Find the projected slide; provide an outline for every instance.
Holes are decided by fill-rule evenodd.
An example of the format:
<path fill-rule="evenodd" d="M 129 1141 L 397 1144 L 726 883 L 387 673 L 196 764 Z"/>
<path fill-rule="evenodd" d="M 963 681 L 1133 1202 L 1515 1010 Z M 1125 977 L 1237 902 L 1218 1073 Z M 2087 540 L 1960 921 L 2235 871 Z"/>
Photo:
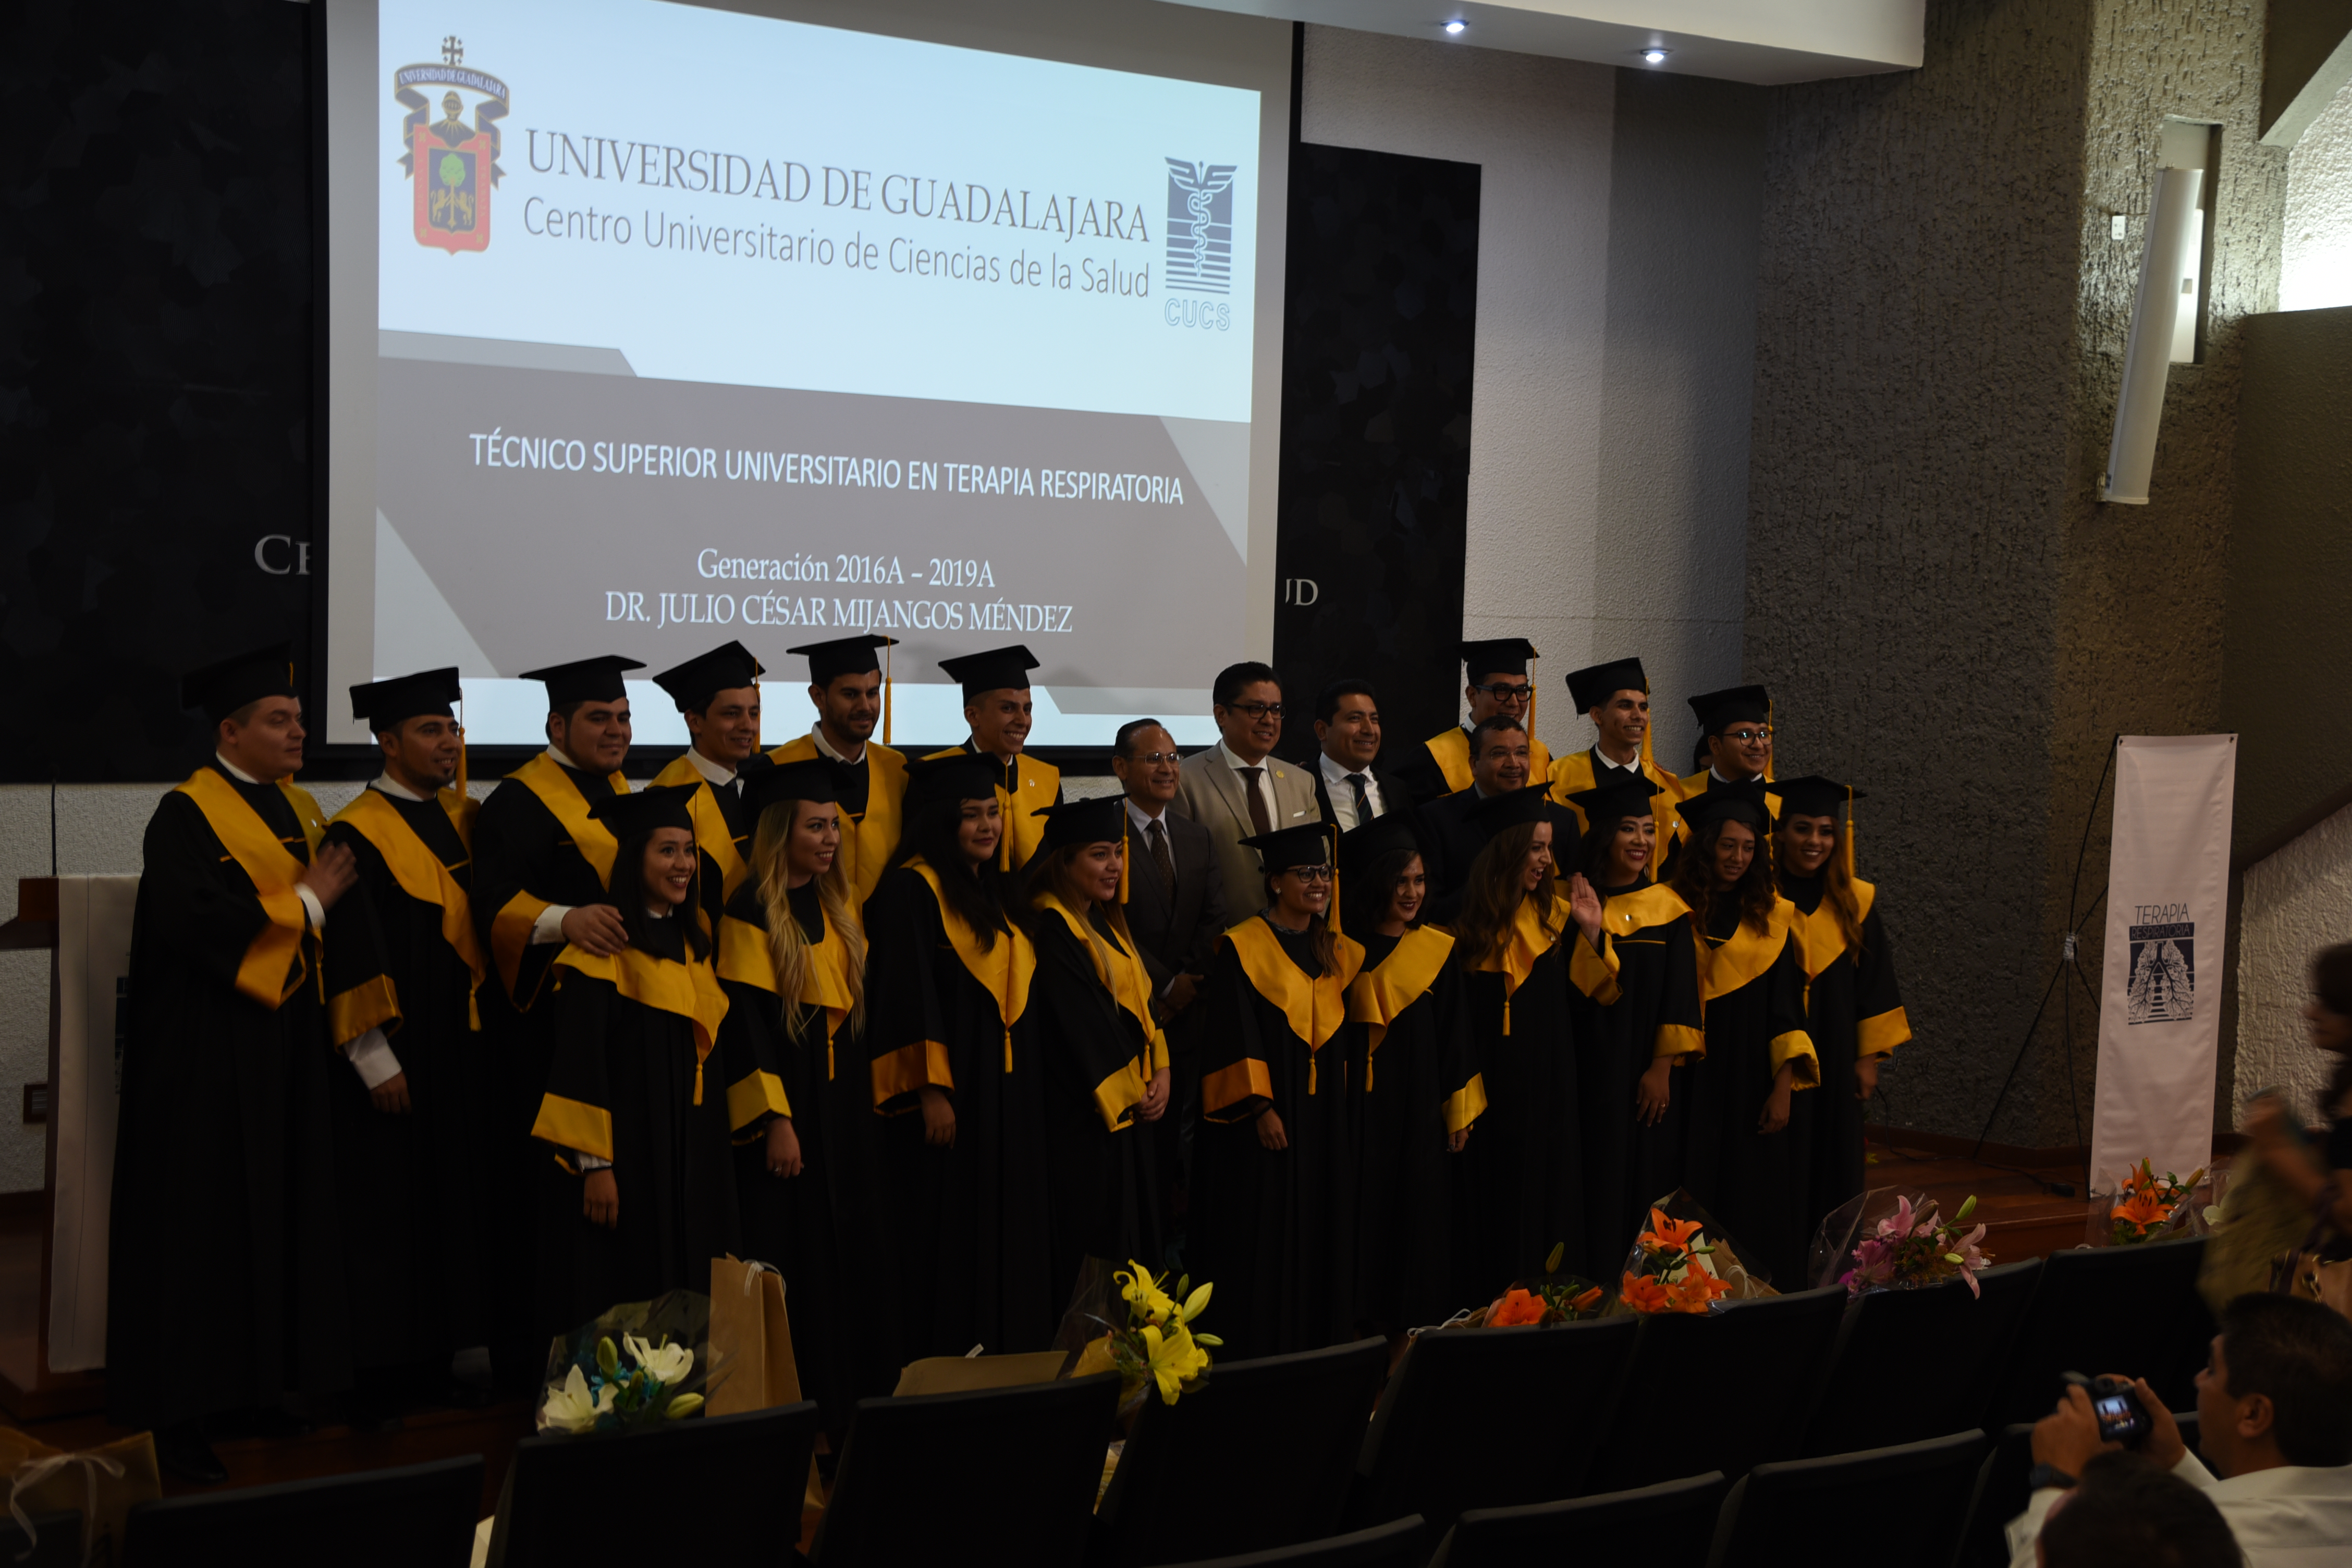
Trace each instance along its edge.
<path fill-rule="evenodd" d="M 488 678 L 595 652 L 624 652 L 657 668 L 736 636 L 797 685 L 785 646 L 871 629 L 897 637 L 898 738 L 948 742 L 962 734 L 960 698 L 933 668 L 938 658 L 1021 641 L 1040 656 L 1040 742 L 1101 742 L 1120 718 L 1150 710 L 1202 728 L 1210 676 L 1241 648 L 1247 567 L 1260 101 L 1253 91 L 642 0 L 379 1 L 373 669 L 352 679 L 458 661 L 467 673 L 469 728 L 480 741 L 536 741 L 544 702 L 535 690 Z M 644 740 L 663 739 L 667 703 L 640 702 Z M 767 728 L 781 735 L 803 722 L 795 700 Z"/>

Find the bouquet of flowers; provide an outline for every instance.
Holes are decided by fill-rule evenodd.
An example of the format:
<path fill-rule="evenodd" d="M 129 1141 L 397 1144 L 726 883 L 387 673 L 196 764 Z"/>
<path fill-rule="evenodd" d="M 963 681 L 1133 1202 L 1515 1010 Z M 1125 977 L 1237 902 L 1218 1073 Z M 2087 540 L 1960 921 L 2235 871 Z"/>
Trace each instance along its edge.
<path fill-rule="evenodd" d="M 1649 1225 L 1640 1233 L 1621 1279 L 1618 1302 L 1627 1310 L 1643 1314 L 1673 1312 L 1701 1314 L 1708 1312 L 1717 1300 L 1731 1294 L 1735 1286 L 1717 1271 L 1716 1258 L 1720 1247 L 1707 1239 L 1702 1220 L 1673 1218 L 1657 1206 L 1651 1208 Z"/>
<path fill-rule="evenodd" d="M 1974 1294 L 1980 1294 L 1976 1274 L 1992 1259 L 1979 1246 L 1987 1231 L 1983 1222 L 1966 1229 L 1977 1200 L 1971 1194 L 1949 1222 L 1939 1216 L 1937 1202 L 1925 1194 L 1878 1190 L 1853 1200 L 1823 1222 L 1824 1235 L 1835 1226 L 1853 1246 L 1833 1255 L 1827 1268 L 1838 1270 L 1834 1279 L 1854 1298 L 1877 1290 L 1925 1288 L 1959 1278 Z M 1823 1248 L 1817 1238 L 1815 1255 L 1818 1263 Z"/>
<path fill-rule="evenodd" d="M 708 1348 L 709 1298 L 680 1289 L 646 1302 L 622 1303 L 551 1344 L 543 1401 L 536 1415 L 536 1430 L 579 1435 L 635 1429 L 692 1415 L 702 1408 L 714 1369 Z"/>
<path fill-rule="evenodd" d="M 1125 1308 L 1123 1322 L 1113 1324 L 1090 1312 L 1088 1318 L 1106 1331 L 1087 1342 L 1069 1374 L 1076 1377 L 1115 1369 L 1122 1375 L 1122 1407 L 1150 1385 L 1155 1385 L 1163 1403 L 1173 1405 L 1183 1393 L 1197 1389 L 1211 1369 L 1210 1349 L 1223 1344 L 1217 1336 L 1194 1332 L 1191 1325 L 1208 1305 L 1213 1287 L 1210 1282 L 1192 1289 L 1188 1276 L 1179 1279 L 1172 1295 L 1165 1289 L 1165 1274 L 1155 1276 L 1131 1259 L 1128 1268 L 1110 1275 Z"/>
<path fill-rule="evenodd" d="M 1443 1327 L 1543 1326 L 1598 1316 L 1603 1305 L 1604 1289 L 1576 1275 L 1560 1272 L 1565 1244 L 1556 1244 L 1548 1257 L 1544 1274 L 1533 1282 L 1517 1282 L 1488 1306 L 1458 1315 Z"/>
<path fill-rule="evenodd" d="M 2202 1166 L 2184 1182 L 2169 1171 L 2160 1177 L 2152 1172 L 2150 1161 L 2145 1158 L 2128 1173 L 2110 1211 L 2111 1238 L 2114 1245 L 2131 1245 L 2147 1241 L 2172 1228 L 2177 1215 L 2185 1220 L 2187 1201 L 2207 1174 Z"/>

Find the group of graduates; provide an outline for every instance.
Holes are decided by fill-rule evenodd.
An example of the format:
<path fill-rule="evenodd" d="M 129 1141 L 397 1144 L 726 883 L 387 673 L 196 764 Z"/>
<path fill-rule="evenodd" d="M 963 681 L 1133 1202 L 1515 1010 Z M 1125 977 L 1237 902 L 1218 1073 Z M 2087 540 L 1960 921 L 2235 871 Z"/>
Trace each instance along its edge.
<path fill-rule="evenodd" d="M 761 663 L 734 642 L 653 677 L 684 716 L 692 744 L 642 790 L 627 783 L 629 659 L 602 657 L 545 669 L 548 749 L 470 801 L 454 668 L 353 688 L 383 769 L 331 822 L 296 784 L 305 732 L 284 647 L 192 673 L 182 695 L 215 723 L 216 755 L 163 801 L 148 828 L 132 944 L 113 1198 L 109 1413 L 155 1430 L 163 1463 L 191 1479 L 219 1478 L 207 1440 L 229 1414 L 340 1392 L 363 1424 L 481 1352 L 516 1386 L 536 1385 L 550 1340 L 617 1303 L 707 1285 L 713 1257 L 756 1258 L 783 1273 L 803 1384 L 835 1426 L 915 1357 L 1045 1349 L 1099 1262 L 1173 1265 L 1213 1281 L 1227 1357 L 1276 1353 L 1438 1321 L 1547 1267 L 1612 1281 L 1653 1199 L 1686 1188 L 1760 1272 L 1801 1289 L 1813 1225 L 1863 1187 L 1862 1115 L 1882 1060 L 1908 1036 L 1873 888 L 1853 875 L 1846 785 L 1772 776 L 1769 700 L 1753 686 L 1696 697 L 1701 766 L 1679 778 L 1651 760 L 1648 680 L 1631 658 L 1567 678 L 1597 742 L 1555 763 L 1530 733 L 1532 648 L 1518 639 L 1463 645 L 1470 719 L 1389 768 L 1373 688 L 1340 680 L 1317 696 L 1312 762 L 1277 760 L 1284 694 L 1272 668 L 1235 664 L 1212 690 L 1220 743 L 1186 758 L 1158 720 L 1122 725 L 1111 762 L 1123 793 L 1068 801 L 1055 768 L 1027 753 L 1034 657 L 1017 646 L 946 660 L 971 731 L 961 747 L 912 759 L 881 742 L 886 637 L 803 646 L 815 723 L 784 746 L 761 748 Z"/>

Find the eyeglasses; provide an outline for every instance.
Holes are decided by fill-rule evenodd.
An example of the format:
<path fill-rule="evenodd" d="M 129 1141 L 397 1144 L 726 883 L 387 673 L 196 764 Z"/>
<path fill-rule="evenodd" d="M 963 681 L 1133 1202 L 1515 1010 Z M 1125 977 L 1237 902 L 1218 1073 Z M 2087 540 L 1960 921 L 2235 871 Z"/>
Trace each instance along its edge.
<path fill-rule="evenodd" d="M 1500 701 L 1525 701 L 1532 695 L 1533 688 L 1528 683 L 1514 684 L 1496 682 L 1480 686 L 1474 686 L 1472 689 L 1486 692 Z"/>
<path fill-rule="evenodd" d="M 1723 733 L 1722 738 L 1737 743 L 1744 744 L 1772 738 L 1773 731 L 1769 726 L 1761 728 L 1745 728 L 1729 731 Z"/>
<path fill-rule="evenodd" d="M 1328 866 L 1306 866 L 1290 868 L 1287 871 L 1276 875 L 1286 874 L 1296 876 L 1304 883 L 1312 884 L 1332 881 L 1334 875 L 1332 868 Z"/>
<path fill-rule="evenodd" d="M 1174 752 L 1139 753 L 1129 760 L 1132 763 L 1152 765 L 1162 763 L 1181 763 L 1181 754 Z"/>
<path fill-rule="evenodd" d="M 1247 703 L 1226 705 L 1228 710 L 1246 715 L 1255 720 L 1269 717 L 1279 718 L 1284 717 L 1285 710 L 1281 703 L 1251 702 Z"/>

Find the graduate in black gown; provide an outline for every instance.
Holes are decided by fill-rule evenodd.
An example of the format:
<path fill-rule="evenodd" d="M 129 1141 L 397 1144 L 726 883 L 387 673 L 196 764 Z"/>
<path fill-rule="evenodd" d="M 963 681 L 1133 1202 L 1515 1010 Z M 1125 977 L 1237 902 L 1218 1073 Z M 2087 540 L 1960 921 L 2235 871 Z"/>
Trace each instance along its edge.
<path fill-rule="evenodd" d="M 1580 936 L 1555 869 L 1554 846 L 1568 846 L 1572 820 L 1539 784 L 1483 803 L 1479 819 L 1491 837 L 1470 868 L 1453 929 L 1469 991 L 1472 1039 L 1488 1110 L 1462 1161 L 1463 1222 L 1456 1235 L 1457 1289 L 1466 1302 L 1488 1301 L 1511 1283 L 1540 1274 L 1553 1247 L 1562 1247 L 1564 1270 L 1594 1278 L 1600 1268 L 1588 1242 L 1577 1047 L 1570 1009 L 1570 968 Z"/>
<path fill-rule="evenodd" d="M 1686 1068 L 1704 1046 L 1696 964 L 1686 908 L 1674 891 L 1648 879 L 1658 855 L 1654 811 L 1673 808 L 1674 795 L 1660 795 L 1655 781 L 1635 773 L 1569 797 L 1587 823 L 1579 872 L 1570 881 L 1570 905 L 1581 936 L 1570 964 L 1584 1126 L 1585 1178 L 1592 1255 L 1605 1279 L 1633 1245 L 1651 1204 L 1681 1185 L 1688 1104 Z"/>
<path fill-rule="evenodd" d="M 454 667 L 352 688 L 354 712 L 378 738 L 383 772 L 331 822 L 324 841 L 352 850 L 400 1015 L 344 1046 L 353 1072 L 331 1075 L 338 1163 L 352 1277 L 354 1354 L 365 1399 L 353 1422 L 382 1426 L 403 1382 L 435 1398 L 449 1393 L 471 1404 L 487 1397 L 477 1375 L 453 1389 L 448 1375 L 455 1353 L 487 1346 L 490 1331 L 488 1279 L 502 1244 L 487 1195 L 496 1189 L 490 1084 L 474 998 L 488 970 L 471 920 L 469 835 L 477 810 L 459 782 L 463 742 L 451 706 L 461 697 Z"/>
<path fill-rule="evenodd" d="M 475 823 L 470 891 L 478 940 L 490 965 L 490 979 L 477 994 L 489 1071 L 501 1178 L 490 1202 L 502 1237 L 492 1353 L 499 1383 L 509 1389 L 536 1389 L 548 1350 L 538 1297 L 545 1269 L 533 1250 L 547 1226 L 546 1152 L 529 1135 L 540 1111 L 554 1052 L 556 1024 L 551 979 L 555 957 L 570 944 L 595 956 L 615 956 L 629 944 L 620 909 L 604 889 L 617 847 L 611 831 L 589 815 L 593 804 L 630 788 L 622 770 L 634 731 L 624 672 L 643 667 L 635 660 L 607 655 L 524 673 L 547 687 L 547 749 L 502 779 L 482 804 Z"/>
<path fill-rule="evenodd" d="M 742 1252 L 731 1143 L 737 1128 L 757 1120 L 760 1109 L 730 1092 L 740 1078 L 716 1052 L 727 1002 L 711 966 L 709 943 L 695 917 L 698 857 L 687 788 L 657 787 L 598 802 L 592 814 L 617 840 L 612 883 L 629 945 L 611 957 L 568 945 L 555 961 L 555 1055 L 532 1135 L 556 1150 L 542 1175 L 553 1200 L 542 1207 L 550 1231 L 541 1245 L 541 1327 L 550 1334 L 567 1332 L 618 1302 L 646 1300 L 677 1288 L 708 1292 L 713 1258 Z"/>
<path fill-rule="evenodd" d="M 1124 1268 L 1132 1260 L 1155 1272 L 1162 1266 L 1154 1151 L 1143 1130 L 1168 1109 L 1171 1076 L 1167 1040 L 1152 1016 L 1153 984 L 1122 911 L 1127 817 L 1124 796 L 1112 795 L 1047 807 L 1040 848 L 1023 869 L 1028 928 L 1038 956 L 1030 1000 L 1045 1074 L 1046 1150 L 1051 1193 L 1051 1284 L 1066 1302 L 1088 1257 Z"/>
<path fill-rule="evenodd" d="M 734 1079 L 728 1089 L 740 1133 L 735 1161 L 745 1256 L 775 1265 L 785 1279 L 795 1358 L 804 1394 L 819 1402 L 833 1433 L 845 1432 L 856 1387 L 857 1314 L 852 1307 L 864 1289 L 839 1219 L 862 1220 L 866 1194 L 853 1156 L 866 1146 L 856 1136 L 874 1121 L 862 1044 L 866 945 L 853 884 L 842 858 L 837 764 L 805 760 L 756 772 L 746 781 L 743 804 L 753 828 L 748 877 L 730 901 L 719 924 L 714 962 L 729 1005 L 720 1037 Z M 857 1121 L 836 1136 L 837 1107 L 845 1104 Z"/>
<path fill-rule="evenodd" d="M 929 1355 L 961 1355 L 978 1344 L 991 1354 L 1042 1350 L 1051 1343 L 1065 1302 L 1056 1295 L 1049 1261 L 1050 1210 L 1045 1147 L 1045 1070 L 1030 1012 L 1036 961 L 1033 941 L 1009 915 L 1008 877 L 997 868 L 1003 826 L 996 769 L 988 759 L 953 753 L 909 764 L 905 827 L 896 859 L 866 902 L 869 1102 L 885 1115 L 876 1135 L 876 1212 L 866 1245 L 892 1259 L 868 1284 L 876 1337 L 892 1347 L 890 1365 Z"/>
<path fill-rule="evenodd" d="M 1332 931 L 1327 917 L 1333 886 L 1327 828 L 1318 822 L 1241 840 L 1260 856 L 1265 908 L 1224 933 L 1206 980 L 1200 1131 L 1192 1213 L 1197 1232 L 1190 1276 L 1215 1282 L 1219 1331 L 1234 1359 L 1315 1349 L 1353 1338 L 1356 1292 L 1354 1193 L 1357 1175 L 1345 1047 L 1329 1048 L 1347 1020 L 1346 991 L 1362 965 L 1361 945 Z"/>
<path fill-rule="evenodd" d="M 1854 876 L 1850 803 L 1862 794 L 1824 777 L 1809 776 L 1773 783 L 1783 805 L 1771 843 L 1780 893 L 1794 906 L 1800 958 L 1808 982 L 1808 1033 L 1818 1055 L 1820 1090 L 1795 1100 L 1792 1132 L 1810 1151 L 1808 1206 L 1816 1221 L 1866 1188 L 1863 1126 L 1882 1064 L 1911 1037 L 1874 885 Z"/>
<path fill-rule="evenodd" d="M 1347 991 L 1349 1079 L 1357 1148 L 1356 1325 L 1363 1331 L 1399 1335 L 1416 1326 L 1442 1322 L 1462 1303 L 1454 1299 L 1453 1240 L 1454 1176 L 1459 1156 L 1486 1105 L 1484 1084 L 1471 1059 L 1466 990 L 1451 934 L 1420 922 L 1428 886 L 1413 815 L 1398 810 L 1342 835 L 1338 845 L 1344 931 L 1364 949 L 1363 963 Z"/>
<path fill-rule="evenodd" d="M 1809 1152 L 1789 1132 L 1794 1094 L 1819 1082 L 1814 1048 L 1806 1028 L 1803 972 L 1792 904 L 1775 891 L 1766 837 L 1770 824 L 1760 780 L 1729 784 L 1717 781 L 1677 809 L 1691 831 L 1671 887 L 1692 912 L 1706 1041 L 1702 1059 L 1685 1070 L 1689 1100 L 1684 1185 L 1728 1233 L 1750 1266 L 1765 1271 L 1779 1289 L 1804 1289 L 1806 1253 L 1816 1215 L 1807 1214 Z"/>
<path fill-rule="evenodd" d="M 702 865 L 697 897 L 705 931 L 714 936 L 724 910 L 749 876 L 752 817 L 743 796 L 748 775 L 768 765 L 760 747 L 762 666 L 740 642 L 731 641 L 652 677 L 673 701 L 689 731 L 689 747 L 653 777 L 653 784 L 688 786 Z"/>
<path fill-rule="evenodd" d="M 205 1484 L 226 1479 L 206 1439 L 205 1418 L 278 1405 L 284 1395 L 332 1394 L 351 1385 L 352 1344 L 331 1144 L 331 1075 L 351 1075 L 331 1048 L 330 1007 L 355 1037 L 393 1016 L 388 985 L 348 985 L 329 971 L 329 927 L 355 876 L 350 849 L 320 846 L 325 820 L 310 795 L 289 781 L 303 762 L 304 727 L 284 643 L 189 674 L 182 698 L 213 722 L 215 755 L 162 800 L 147 827 L 132 929 L 111 1213 L 106 1392 L 108 1417 L 118 1427 L 155 1429 L 159 1459 L 178 1477 Z"/>

